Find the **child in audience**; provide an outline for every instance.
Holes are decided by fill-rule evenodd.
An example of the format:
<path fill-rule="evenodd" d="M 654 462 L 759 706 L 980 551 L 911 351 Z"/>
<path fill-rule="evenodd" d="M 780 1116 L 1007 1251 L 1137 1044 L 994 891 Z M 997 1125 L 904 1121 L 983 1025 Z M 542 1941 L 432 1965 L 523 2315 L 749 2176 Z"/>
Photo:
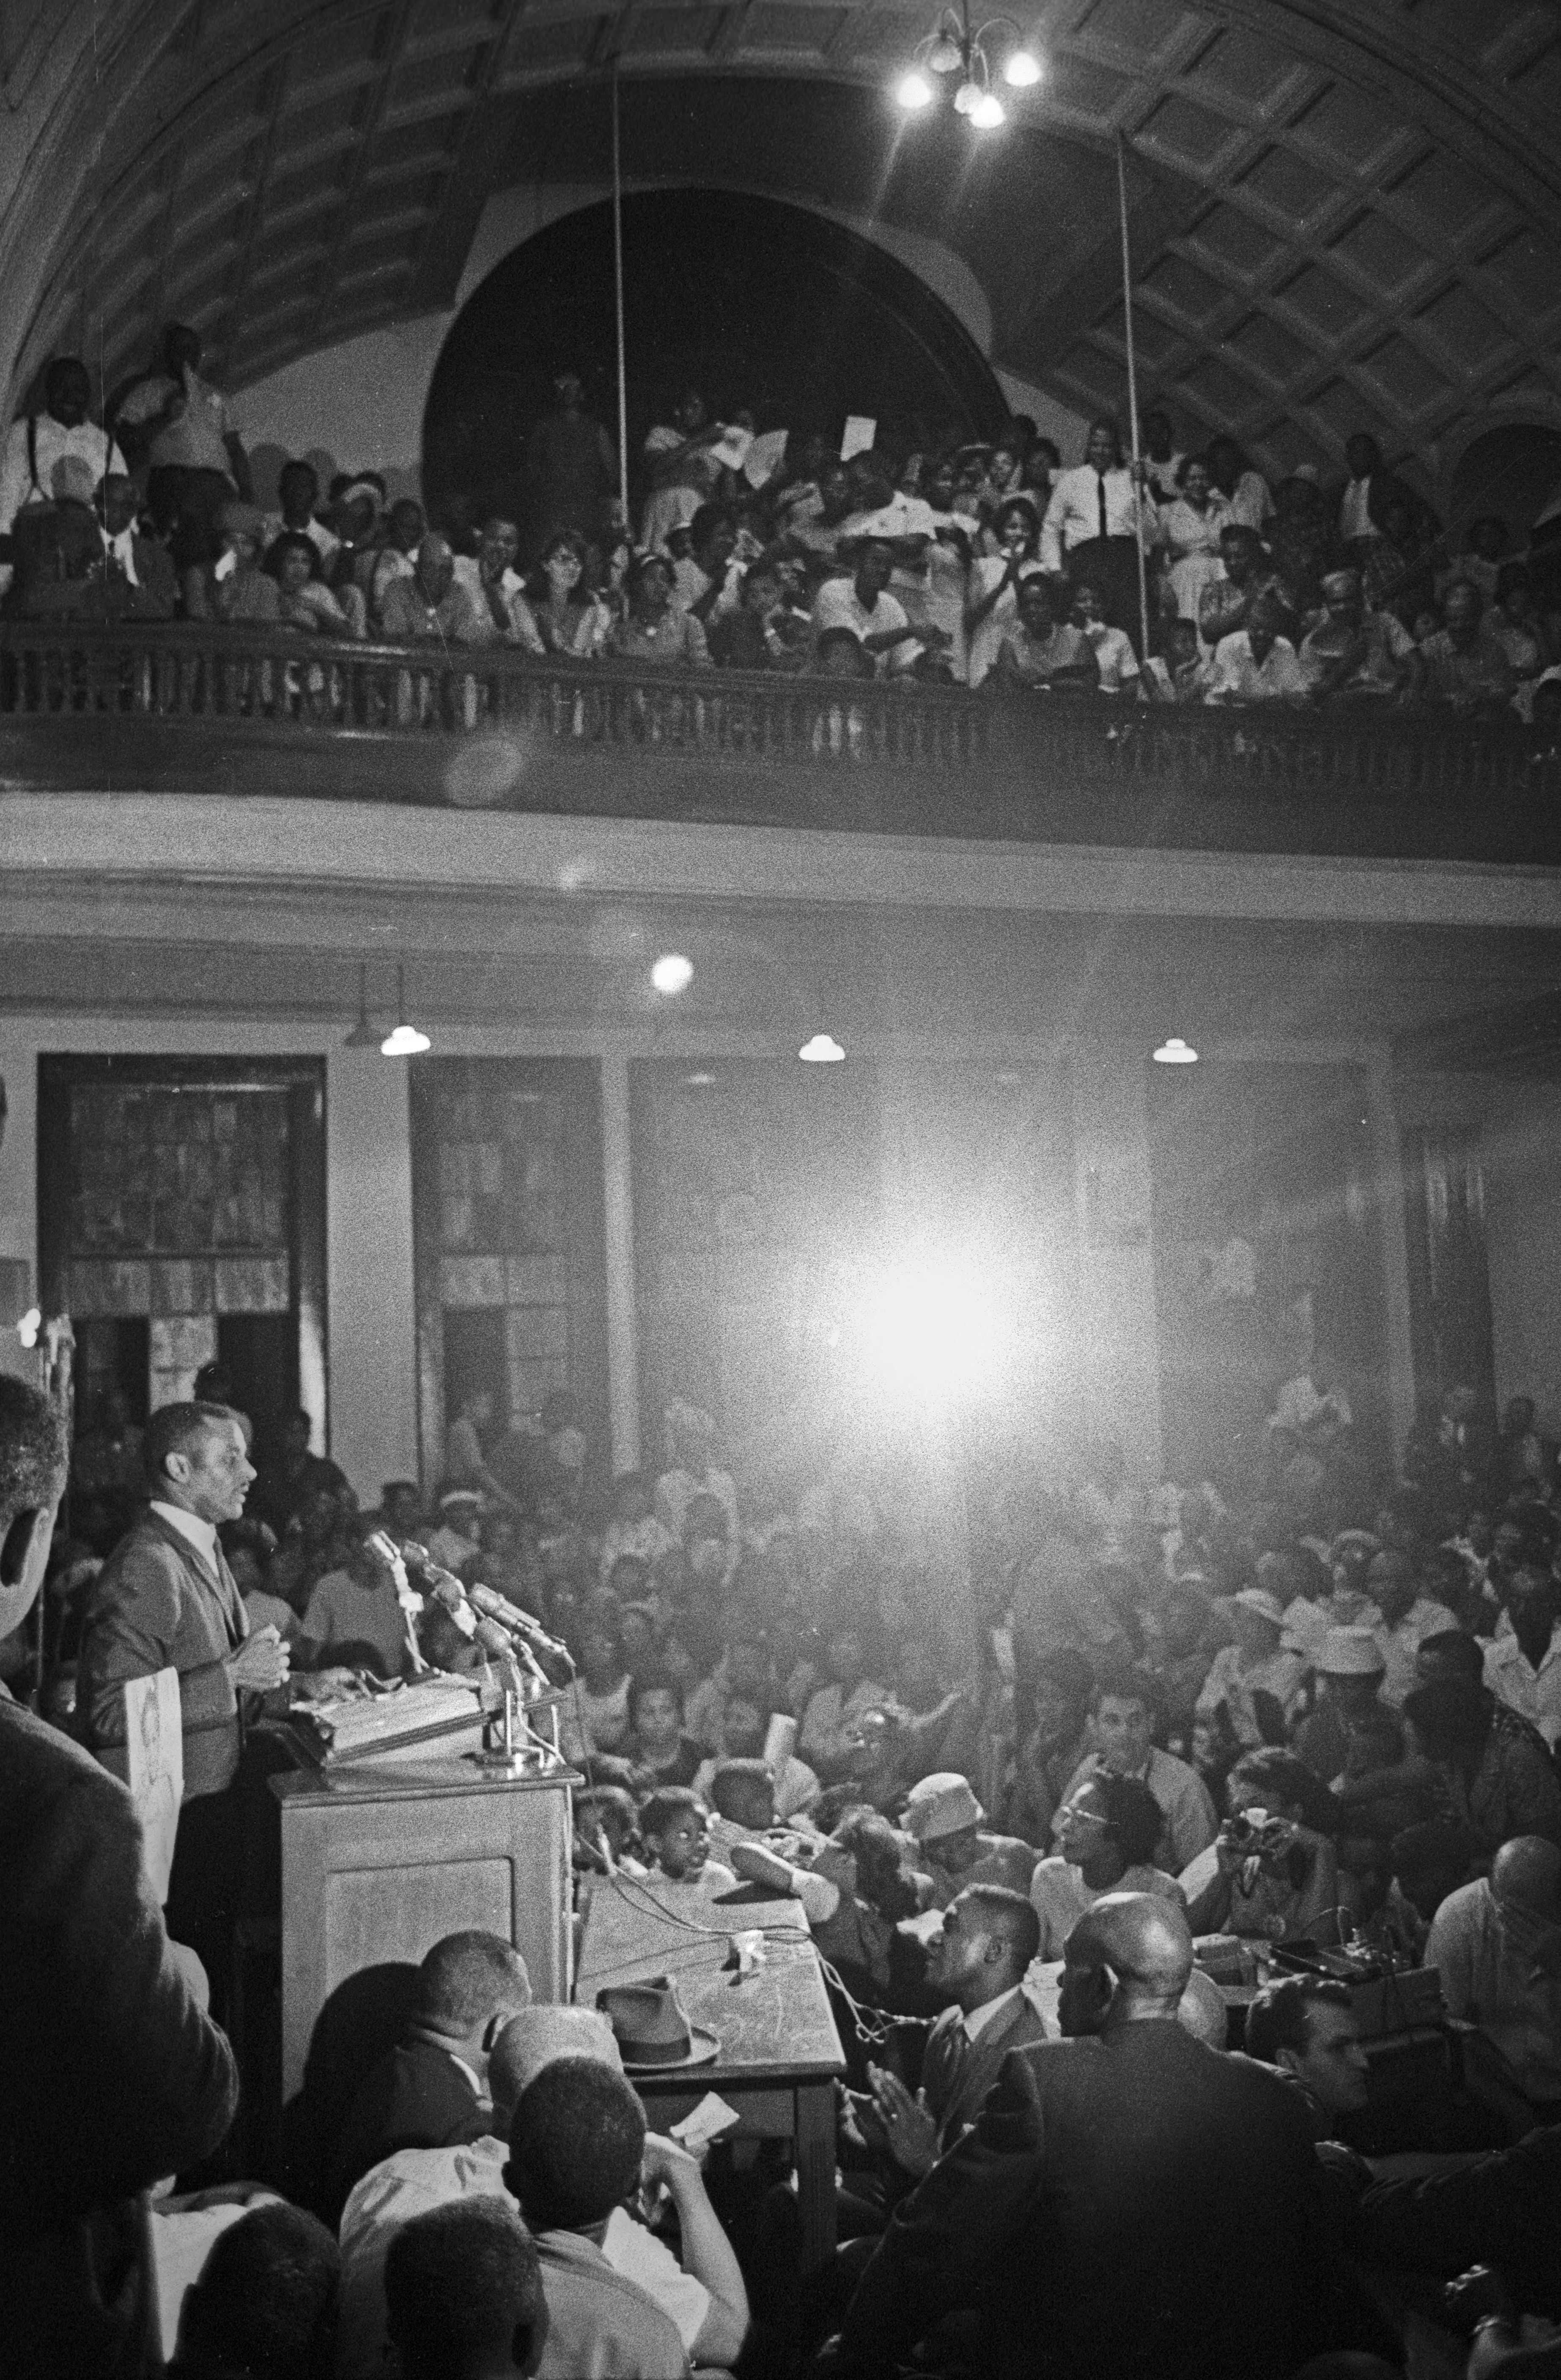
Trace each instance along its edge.
<path fill-rule="evenodd" d="M 637 1855 L 640 1848 L 634 1798 L 625 1787 L 604 1784 L 589 1789 L 575 1797 L 575 1864 L 605 1873 L 610 1864 L 629 1875 L 641 1876 L 648 1873 L 643 1861 Z"/>
<path fill-rule="evenodd" d="M 698 1796 L 688 1787 L 672 1786 L 654 1791 L 640 1808 L 640 1828 L 642 1843 L 652 1863 L 649 1874 L 660 1884 L 675 1884 L 707 1898 L 734 1889 L 738 1879 L 732 1869 L 709 1858 L 708 1811 Z"/>
<path fill-rule="evenodd" d="M 662 1786 L 690 1786 L 701 1763 L 701 1748 L 682 1732 L 681 1699 L 673 1679 L 662 1669 L 646 1668 L 636 1673 L 629 1693 L 629 1712 L 633 1732 L 627 1752 L 633 1764 L 632 1780 L 638 1791 L 647 1791 Z"/>

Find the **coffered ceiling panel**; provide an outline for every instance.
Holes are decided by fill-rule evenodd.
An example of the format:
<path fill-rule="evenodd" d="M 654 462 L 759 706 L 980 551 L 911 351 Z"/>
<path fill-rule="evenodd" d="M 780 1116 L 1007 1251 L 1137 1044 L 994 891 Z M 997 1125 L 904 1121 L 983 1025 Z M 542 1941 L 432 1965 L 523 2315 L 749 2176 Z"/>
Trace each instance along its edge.
<path fill-rule="evenodd" d="M 177 313 L 199 322 L 218 372 L 234 388 L 356 331 L 450 304 L 485 200 L 508 184 L 588 181 L 606 162 L 606 76 L 620 65 L 626 167 L 638 178 L 725 184 L 861 211 L 947 242 L 987 290 L 999 364 L 1087 410 L 1120 395 L 1124 346 L 1115 251 L 1113 143 L 1128 144 L 1142 360 L 1194 435 L 1232 429 L 1270 468 L 1335 459 L 1350 429 L 1375 426 L 1396 455 L 1429 454 L 1472 430 L 1496 402 L 1561 422 L 1561 12 L 1522 0 L 1019 0 L 1047 72 L 985 141 L 960 123 L 900 118 L 887 93 L 895 69 L 933 19 L 930 0 L 737 0 L 726 6 L 529 0 L 61 0 L 0 13 L 0 74 L 16 139 L 0 172 L 0 321 L 18 326 L 20 375 L 64 342 L 92 355 L 111 386 L 145 360 L 157 322 Z"/>

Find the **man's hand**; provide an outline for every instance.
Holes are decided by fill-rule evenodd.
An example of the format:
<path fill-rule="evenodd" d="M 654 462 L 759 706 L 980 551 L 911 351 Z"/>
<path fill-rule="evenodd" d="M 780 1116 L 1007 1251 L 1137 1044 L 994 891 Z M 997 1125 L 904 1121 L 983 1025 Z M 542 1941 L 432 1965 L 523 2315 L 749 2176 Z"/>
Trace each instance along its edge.
<path fill-rule="evenodd" d="M 938 2124 L 928 2107 L 924 2091 L 912 2096 L 899 2078 L 886 2070 L 870 2065 L 868 2070 L 876 2111 L 884 2126 L 890 2153 L 904 2170 L 918 2177 L 929 2172 L 937 2159 Z"/>
<path fill-rule="evenodd" d="M 287 1682 L 290 1673 L 289 1647 L 282 1641 L 275 1626 L 269 1624 L 249 1639 L 226 1661 L 226 1670 L 236 1690 L 266 1693 Z"/>
<path fill-rule="evenodd" d="M 641 2180 L 646 2190 L 664 2183 L 676 2202 L 687 2192 L 704 2189 L 699 2159 L 671 2138 L 647 2131 L 642 2154 Z"/>

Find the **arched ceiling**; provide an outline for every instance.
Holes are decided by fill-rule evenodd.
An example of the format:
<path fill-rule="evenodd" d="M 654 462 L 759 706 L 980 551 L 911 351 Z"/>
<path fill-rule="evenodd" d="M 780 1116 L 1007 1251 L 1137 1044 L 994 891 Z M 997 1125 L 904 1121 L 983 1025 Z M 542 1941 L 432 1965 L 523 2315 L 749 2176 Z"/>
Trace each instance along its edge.
<path fill-rule="evenodd" d="M 983 140 L 952 120 L 903 119 L 885 94 L 895 67 L 933 18 L 931 0 L 731 0 L 731 5 L 594 6 L 583 0 L 11 0 L 0 8 L 0 76 L 11 129 L 0 150 L 0 322 L 18 326 L 12 364 L 23 377 L 55 346 L 80 346 L 111 384 L 143 360 L 157 321 L 194 319 L 232 388 L 359 331 L 451 304 L 485 199 L 516 183 L 593 180 L 606 164 L 605 68 L 621 61 L 626 172 L 635 178 L 726 183 L 864 212 L 945 241 L 975 272 L 993 308 L 994 361 L 1082 411 L 1119 400 L 1124 371 L 1110 153 L 1117 131 L 1129 142 L 1140 351 L 1146 382 L 1174 395 L 1190 431 L 1231 427 L 1272 469 L 1337 455 L 1351 429 L 1374 427 L 1393 452 L 1446 460 L 1477 428 L 1503 418 L 1561 421 L 1561 15 L 1538 0 L 1055 0 L 1019 7 L 1049 65 L 1039 91 L 1014 95 L 1009 127 Z"/>

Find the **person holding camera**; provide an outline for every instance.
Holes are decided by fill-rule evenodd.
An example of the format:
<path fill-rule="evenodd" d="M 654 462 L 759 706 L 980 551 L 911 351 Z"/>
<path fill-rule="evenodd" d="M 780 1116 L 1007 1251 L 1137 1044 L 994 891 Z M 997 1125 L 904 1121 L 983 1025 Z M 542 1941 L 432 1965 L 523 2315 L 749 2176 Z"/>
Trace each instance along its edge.
<path fill-rule="evenodd" d="M 1283 1750 L 1265 1748 L 1245 1754 L 1231 1770 L 1226 1785 L 1227 1815 L 1213 1845 L 1189 1866 L 1179 1878 L 1194 1934 L 1224 1933 L 1274 1942 L 1336 1943 L 1338 1937 L 1339 1876 L 1335 1840 L 1339 1817 L 1332 1796 L 1300 1760 Z"/>

